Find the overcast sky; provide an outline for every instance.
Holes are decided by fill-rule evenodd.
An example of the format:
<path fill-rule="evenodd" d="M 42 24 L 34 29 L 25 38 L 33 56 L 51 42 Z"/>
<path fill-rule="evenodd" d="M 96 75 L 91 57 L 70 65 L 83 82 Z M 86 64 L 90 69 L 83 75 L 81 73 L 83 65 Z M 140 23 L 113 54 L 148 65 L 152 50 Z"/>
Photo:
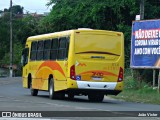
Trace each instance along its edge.
<path fill-rule="evenodd" d="M 29 13 L 35 13 L 35 12 L 39 13 L 50 12 L 51 7 L 48 8 L 46 5 L 46 2 L 47 4 L 48 0 L 12 0 L 14 6 L 15 5 L 19 5 L 23 7 L 24 7 L 24 13 L 27 11 L 29 11 Z M 10 0 L 0 0 L 0 10 L 4 10 L 4 8 L 7 8 L 8 9 L 10 5 Z"/>

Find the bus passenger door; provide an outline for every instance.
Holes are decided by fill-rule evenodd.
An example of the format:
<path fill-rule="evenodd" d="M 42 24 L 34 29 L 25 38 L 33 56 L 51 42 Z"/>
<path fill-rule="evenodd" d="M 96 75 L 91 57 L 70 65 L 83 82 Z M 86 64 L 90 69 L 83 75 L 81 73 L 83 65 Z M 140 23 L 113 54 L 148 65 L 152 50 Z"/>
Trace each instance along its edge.
<path fill-rule="evenodd" d="M 22 72 L 23 70 L 22 76 L 22 80 L 23 86 L 24 88 L 28 88 L 28 60 L 29 48 L 25 48 L 24 50 L 23 48 L 21 61 L 22 67 Z"/>

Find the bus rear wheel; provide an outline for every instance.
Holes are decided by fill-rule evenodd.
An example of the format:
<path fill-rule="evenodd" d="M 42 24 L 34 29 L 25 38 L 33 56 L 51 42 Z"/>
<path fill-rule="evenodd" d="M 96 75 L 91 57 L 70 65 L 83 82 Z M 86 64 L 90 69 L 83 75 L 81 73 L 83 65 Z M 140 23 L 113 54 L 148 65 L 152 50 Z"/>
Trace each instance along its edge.
<path fill-rule="evenodd" d="M 75 95 L 72 93 L 68 93 L 68 98 L 71 100 L 73 100 Z"/>
<path fill-rule="evenodd" d="M 54 79 L 52 77 L 49 82 L 49 97 L 50 99 L 54 99 L 58 96 L 57 95 L 54 90 Z"/>
<path fill-rule="evenodd" d="M 104 98 L 104 94 L 88 94 L 88 97 L 89 101 L 96 102 L 102 102 Z"/>
<path fill-rule="evenodd" d="M 31 95 L 33 96 L 37 96 L 38 94 L 38 90 L 37 89 L 33 89 L 32 86 L 32 81 L 30 81 L 30 87 Z"/>
<path fill-rule="evenodd" d="M 52 99 L 64 99 L 65 97 L 65 93 L 63 92 L 55 92 L 54 89 L 54 79 L 52 77 L 49 82 L 49 98 Z"/>

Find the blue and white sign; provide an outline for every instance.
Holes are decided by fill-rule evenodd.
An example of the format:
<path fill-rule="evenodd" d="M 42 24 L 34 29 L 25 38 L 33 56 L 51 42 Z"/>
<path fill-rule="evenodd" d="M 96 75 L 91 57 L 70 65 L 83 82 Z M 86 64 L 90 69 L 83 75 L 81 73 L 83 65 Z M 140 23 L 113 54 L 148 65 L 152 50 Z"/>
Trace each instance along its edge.
<path fill-rule="evenodd" d="M 81 80 L 81 76 L 76 76 L 76 80 Z"/>
<path fill-rule="evenodd" d="M 133 68 L 159 68 L 160 66 L 160 20 L 148 20 L 146 21 L 137 21 L 133 22 L 132 29 L 131 49 L 131 62 L 130 66 Z"/>

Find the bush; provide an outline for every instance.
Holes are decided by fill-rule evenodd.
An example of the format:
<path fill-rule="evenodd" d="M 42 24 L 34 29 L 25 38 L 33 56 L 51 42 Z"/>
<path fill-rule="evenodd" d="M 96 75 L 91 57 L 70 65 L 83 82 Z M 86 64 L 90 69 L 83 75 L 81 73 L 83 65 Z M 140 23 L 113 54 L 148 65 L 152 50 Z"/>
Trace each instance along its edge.
<path fill-rule="evenodd" d="M 141 70 L 139 71 L 138 69 L 138 73 L 136 70 L 137 73 L 136 74 L 134 70 L 133 72 L 133 70 L 128 68 L 128 69 L 125 70 L 125 74 L 124 77 L 125 75 L 124 85 L 124 89 L 134 89 L 132 90 L 136 89 L 137 91 L 137 89 L 150 88 L 150 86 L 148 86 L 152 83 L 149 81 L 147 83 L 147 79 L 146 81 L 142 75 L 141 77 L 141 73 L 143 73 L 148 70 Z M 133 73 L 135 77 L 136 76 L 134 79 L 133 75 Z"/>

